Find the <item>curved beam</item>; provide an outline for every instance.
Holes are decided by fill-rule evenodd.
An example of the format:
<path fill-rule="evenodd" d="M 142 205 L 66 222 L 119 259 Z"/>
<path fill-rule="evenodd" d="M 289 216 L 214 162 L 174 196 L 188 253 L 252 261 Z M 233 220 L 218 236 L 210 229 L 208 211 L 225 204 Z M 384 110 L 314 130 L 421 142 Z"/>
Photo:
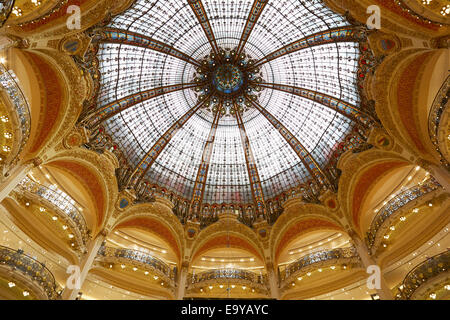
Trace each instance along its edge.
<path fill-rule="evenodd" d="M 326 44 L 330 43 L 341 42 L 357 42 L 362 38 L 362 34 L 363 30 L 361 28 L 350 26 L 345 27 L 340 27 L 313 34 L 298 40 L 287 45 L 267 55 L 256 62 L 252 67 L 253 68 L 257 67 L 270 61 L 274 60 L 283 56 L 289 54 L 296 52 L 303 49 Z"/>
<path fill-rule="evenodd" d="M 206 185 L 207 178 L 215 139 L 217 129 L 218 125 L 221 115 L 220 110 L 223 108 L 219 107 L 216 114 L 213 122 L 211 128 L 208 138 L 205 145 L 202 157 L 202 161 L 199 167 L 195 182 L 191 204 L 193 206 L 200 206 L 203 200 L 204 196 L 204 192 Z"/>
<path fill-rule="evenodd" d="M 193 107 L 188 111 L 176 122 L 160 137 L 139 163 L 130 177 L 130 182 L 129 186 L 134 186 L 138 184 L 143 178 L 149 169 L 153 164 L 157 158 L 175 135 L 177 132 L 205 103 L 209 101 L 209 96 L 208 96 L 201 101 L 200 101 Z"/>
<path fill-rule="evenodd" d="M 239 111 L 237 107 L 235 107 L 235 111 L 236 119 L 239 129 L 241 136 L 242 144 L 244 149 L 244 153 L 249 177 L 251 189 L 255 205 L 258 212 L 262 212 L 265 217 L 265 205 L 264 196 L 259 175 L 256 164 L 247 134 Z"/>
<path fill-rule="evenodd" d="M 321 186 L 326 186 L 330 185 L 330 182 L 316 161 L 307 150 L 300 142 L 286 127 L 264 108 L 257 102 L 252 100 L 246 94 L 246 100 L 251 102 L 254 108 L 258 110 L 279 132 L 288 143 L 294 151 L 298 156 L 301 161 L 316 182 Z"/>
<path fill-rule="evenodd" d="M 162 42 L 140 34 L 126 30 L 119 29 L 115 28 L 106 28 L 98 31 L 96 35 L 101 42 L 108 43 L 112 43 L 125 44 L 144 48 L 152 50 L 163 53 L 182 60 L 201 68 L 200 62 L 186 54 Z"/>
<path fill-rule="evenodd" d="M 102 122 L 131 107 L 135 105 L 159 96 L 165 95 L 165 94 L 190 88 L 196 87 L 199 83 L 190 83 L 186 84 L 180 84 L 161 87 L 155 88 L 134 94 L 125 97 L 118 100 L 112 102 L 104 106 L 97 110 L 92 114 L 82 121 L 90 128 L 93 128 Z"/>
<path fill-rule="evenodd" d="M 218 46 L 211 26 L 207 15 L 201 0 L 188 0 L 188 2 L 194 12 L 194 13 L 203 29 L 208 40 L 215 54 L 219 57 L 220 50 Z"/>
<path fill-rule="evenodd" d="M 308 99 L 312 101 L 317 102 L 337 112 L 350 119 L 354 122 L 360 124 L 365 127 L 369 126 L 374 121 L 370 115 L 362 110 L 353 105 L 349 103 L 329 95 L 300 87 L 296 87 L 288 85 L 271 83 L 260 83 L 256 84 L 264 88 L 268 88 L 293 94 L 294 95 Z"/>
<path fill-rule="evenodd" d="M 246 23 L 237 48 L 235 57 L 238 57 L 241 53 L 244 48 L 247 41 L 250 36 L 253 29 L 256 24 L 256 23 L 265 7 L 268 1 L 269 0 L 255 0 L 253 4 L 248 18 L 247 19 Z"/>

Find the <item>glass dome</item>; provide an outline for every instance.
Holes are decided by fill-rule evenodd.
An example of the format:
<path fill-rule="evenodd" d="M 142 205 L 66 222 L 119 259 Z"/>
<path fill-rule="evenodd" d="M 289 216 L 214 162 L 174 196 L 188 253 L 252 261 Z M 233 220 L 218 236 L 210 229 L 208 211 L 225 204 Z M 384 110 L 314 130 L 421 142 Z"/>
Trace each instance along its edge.
<path fill-rule="evenodd" d="M 133 182 L 143 179 L 186 200 L 206 204 L 258 204 L 309 181 L 325 179 L 321 174 L 329 162 L 331 155 L 362 118 L 358 115 L 360 102 L 357 79 L 360 50 L 353 28 L 345 18 L 331 11 L 320 1 L 254 1 L 240 0 L 186 1 L 172 0 L 158 1 L 138 0 L 125 12 L 115 17 L 97 33 L 101 39 L 97 56 L 100 74 L 100 89 L 97 96 L 97 110 L 103 111 L 98 120 L 122 151 L 137 178 Z"/>

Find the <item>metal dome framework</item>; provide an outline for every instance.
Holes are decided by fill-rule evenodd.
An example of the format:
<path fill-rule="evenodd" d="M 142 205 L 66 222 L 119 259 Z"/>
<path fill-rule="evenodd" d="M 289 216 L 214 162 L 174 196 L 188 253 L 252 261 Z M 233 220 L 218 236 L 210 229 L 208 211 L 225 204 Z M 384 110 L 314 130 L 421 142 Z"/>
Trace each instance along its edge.
<path fill-rule="evenodd" d="M 281 201 L 288 194 L 301 194 L 306 202 L 318 202 L 319 195 L 327 190 L 336 190 L 339 173 L 336 167 L 338 156 L 347 150 L 358 148 L 366 142 L 368 130 L 377 120 L 361 93 L 361 82 L 373 64 L 365 46 L 367 31 L 364 26 L 351 24 L 343 17 L 331 11 L 320 1 L 173 1 L 155 1 L 137 0 L 127 11 L 88 31 L 94 43 L 84 65 L 97 79 L 95 95 L 79 121 L 93 133 L 87 148 L 100 150 L 99 146 L 108 146 L 119 158 L 118 180 L 121 189 L 134 189 L 139 202 L 152 201 L 155 192 L 169 193 L 175 205 L 174 211 L 183 222 L 200 219 L 206 224 L 215 221 L 218 209 L 226 207 L 236 210 L 242 222 L 250 225 L 259 218 L 273 223 L 281 212 Z M 218 81 L 223 86 L 231 83 L 232 94 L 216 86 Z M 222 82 L 224 75 L 244 77 L 243 81 L 230 78 Z M 229 75 L 222 70 L 233 70 Z"/>

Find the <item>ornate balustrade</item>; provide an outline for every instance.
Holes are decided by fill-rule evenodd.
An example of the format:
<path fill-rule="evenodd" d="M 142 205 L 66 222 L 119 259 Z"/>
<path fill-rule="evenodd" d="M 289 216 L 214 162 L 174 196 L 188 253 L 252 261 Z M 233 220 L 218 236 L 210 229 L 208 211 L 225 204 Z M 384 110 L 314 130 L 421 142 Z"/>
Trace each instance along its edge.
<path fill-rule="evenodd" d="M 139 266 L 145 269 L 149 269 L 157 274 L 167 282 L 174 286 L 176 274 L 174 269 L 169 268 L 171 267 L 161 260 L 147 253 L 135 250 L 129 249 L 108 247 L 102 246 L 99 251 L 98 256 L 101 259 L 106 262 L 113 263 L 127 263 L 133 265 Z"/>
<path fill-rule="evenodd" d="M 15 0 L 5 0 L 0 3 L 0 28 L 4 25 L 6 21 L 9 17 L 12 11 L 14 6 Z"/>
<path fill-rule="evenodd" d="M 15 270 L 21 271 L 25 275 L 31 279 L 34 283 L 38 284 L 43 291 L 50 300 L 59 299 L 58 287 L 51 271 L 43 264 L 28 255 L 24 254 L 22 250 L 14 250 L 0 245 L 0 265 L 8 266 Z"/>
<path fill-rule="evenodd" d="M 399 194 L 394 198 L 390 200 L 381 208 L 376 216 L 373 220 L 370 227 L 369 231 L 367 233 L 366 241 L 367 245 L 370 250 L 375 246 L 378 234 L 380 229 L 391 216 L 400 209 L 412 201 L 442 187 L 432 178 L 422 184 L 414 186 L 404 191 Z"/>
<path fill-rule="evenodd" d="M 327 251 L 322 251 L 307 255 L 292 263 L 286 266 L 284 270 L 280 270 L 280 279 L 283 282 L 281 288 L 289 284 L 293 278 L 309 271 L 313 268 L 336 264 L 356 265 L 360 265 L 360 259 L 354 247 L 348 248 L 340 248 Z"/>
<path fill-rule="evenodd" d="M 448 272 L 450 265 L 450 252 L 448 249 L 447 251 L 432 257 L 423 262 L 417 266 L 408 273 L 400 286 L 399 295 L 397 295 L 397 300 L 408 300 L 412 298 L 417 289 L 431 279 L 441 274 Z"/>
<path fill-rule="evenodd" d="M 442 130 L 443 134 L 440 134 L 441 125 L 444 125 L 448 127 L 448 121 L 442 121 L 444 113 L 448 114 L 448 110 L 450 93 L 450 76 L 447 77 L 436 96 L 432 105 L 429 116 L 429 121 L 428 126 L 429 134 L 430 138 L 436 149 L 441 155 L 441 163 L 448 168 L 450 167 L 448 160 L 442 153 L 448 153 L 448 150 L 442 150 L 442 146 L 440 145 L 440 141 L 444 141 L 445 144 L 447 140 L 448 131 L 447 127 Z"/>
<path fill-rule="evenodd" d="M 248 271 L 236 269 L 218 269 L 214 270 L 208 271 L 197 274 L 189 274 L 187 281 L 188 288 L 203 287 L 201 286 L 215 285 L 227 282 L 238 284 L 243 284 L 257 289 L 263 292 L 268 292 L 267 286 L 268 286 L 267 276 Z"/>
<path fill-rule="evenodd" d="M 82 247 L 85 247 L 90 238 L 90 233 L 83 215 L 76 206 L 76 202 L 68 195 L 64 192 L 56 188 L 56 186 L 50 186 L 48 187 L 40 184 L 27 177 L 19 183 L 19 187 L 24 193 L 28 192 L 37 197 L 39 201 L 42 201 L 56 208 L 55 212 L 62 213 L 61 217 L 67 222 L 77 235 L 76 240 L 81 241 Z"/>
<path fill-rule="evenodd" d="M 13 154 L 11 158 L 17 158 L 17 155 L 19 155 L 23 149 L 29 138 L 30 131 L 31 125 L 31 118 L 29 106 L 28 102 L 18 84 L 15 76 L 12 72 L 7 70 L 3 64 L 0 64 L 0 91 L 3 91 L 8 97 L 14 109 L 15 114 L 17 118 L 20 135 L 20 141 L 18 145 L 17 151 Z"/>

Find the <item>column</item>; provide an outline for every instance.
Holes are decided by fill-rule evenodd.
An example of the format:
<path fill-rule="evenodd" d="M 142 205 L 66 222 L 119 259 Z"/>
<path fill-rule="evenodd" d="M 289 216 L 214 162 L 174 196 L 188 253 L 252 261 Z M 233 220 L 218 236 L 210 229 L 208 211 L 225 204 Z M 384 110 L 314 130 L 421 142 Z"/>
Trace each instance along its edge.
<path fill-rule="evenodd" d="M 15 187 L 23 180 L 30 170 L 37 166 L 41 164 L 41 159 L 33 159 L 33 160 L 24 164 L 19 165 L 10 172 L 6 177 L 0 184 L 0 202 L 4 200 Z"/>
<path fill-rule="evenodd" d="M 75 300 L 87 276 L 89 271 L 91 268 L 101 246 L 106 237 L 107 233 L 106 231 L 101 231 L 103 232 L 99 233 L 95 239 L 91 240 L 88 246 L 88 250 L 81 260 L 79 265 L 80 269 L 80 273 L 79 278 L 80 289 L 75 288 L 73 289 L 65 288 L 62 297 L 65 300 Z"/>
<path fill-rule="evenodd" d="M 188 270 L 189 263 L 185 261 L 185 262 L 182 263 L 181 269 L 178 278 L 178 282 L 177 280 L 178 285 L 176 295 L 176 300 L 183 300 L 185 294 L 186 284 L 187 284 Z"/>
<path fill-rule="evenodd" d="M 371 257 L 367 248 L 365 244 L 358 235 L 354 231 L 349 235 L 351 236 L 357 252 L 359 255 L 363 264 L 364 268 L 368 269 L 367 268 L 372 265 L 377 265 L 376 261 Z M 376 289 L 377 293 L 381 300 L 393 300 L 393 296 L 391 290 L 387 284 L 383 275 L 382 270 L 379 277 L 381 277 L 380 282 L 380 289 Z"/>
<path fill-rule="evenodd" d="M 267 266 L 267 270 L 268 278 L 270 289 L 271 298 L 277 300 L 279 299 L 279 287 L 277 275 L 273 267 L 273 265 L 272 263 L 268 263 Z"/>

